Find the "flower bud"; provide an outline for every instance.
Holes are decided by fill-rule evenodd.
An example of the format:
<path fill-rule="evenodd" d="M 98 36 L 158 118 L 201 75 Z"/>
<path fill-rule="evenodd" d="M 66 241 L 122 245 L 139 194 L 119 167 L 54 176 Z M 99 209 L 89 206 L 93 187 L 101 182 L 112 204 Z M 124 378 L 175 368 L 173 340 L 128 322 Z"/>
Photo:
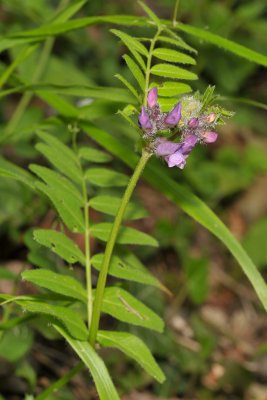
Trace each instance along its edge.
<path fill-rule="evenodd" d="M 206 119 L 207 123 L 211 124 L 212 123 L 216 120 L 216 116 L 217 117 L 215 113 L 210 113 L 210 114 L 206 116 Z"/>
<path fill-rule="evenodd" d="M 205 132 L 201 135 L 204 142 L 208 144 L 211 143 L 215 142 L 217 140 L 218 134 L 215 132 L 207 131 Z"/>
<path fill-rule="evenodd" d="M 157 103 L 158 97 L 158 89 L 155 87 L 153 88 L 148 92 L 147 101 L 149 108 L 153 108 Z"/>
<path fill-rule="evenodd" d="M 165 119 L 165 124 L 175 126 L 173 125 L 177 125 L 181 118 L 181 109 L 182 107 L 180 103 L 178 103 L 170 112 Z"/>
<path fill-rule="evenodd" d="M 141 111 L 141 112 L 138 119 L 140 127 L 145 130 L 153 128 L 152 127 L 152 125 L 150 121 L 148 113 L 146 111 L 144 106 L 142 106 Z"/>
<path fill-rule="evenodd" d="M 192 118 L 191 118 L 188 123 L 188 127 L 191 128 L 197 128 L 199 126 L 199 122 L 198 118 L 194 118 L 196 117 Z"/>
<path fill-rule="evenodd" d="M 182 141 L 182 149 L 181 149 L 184 155 L 188 155 L 193 149 L 195 145 L 196 145 L 199 140 L 197 136 L 192 134 L 185 136 L 183 143 Z"/>

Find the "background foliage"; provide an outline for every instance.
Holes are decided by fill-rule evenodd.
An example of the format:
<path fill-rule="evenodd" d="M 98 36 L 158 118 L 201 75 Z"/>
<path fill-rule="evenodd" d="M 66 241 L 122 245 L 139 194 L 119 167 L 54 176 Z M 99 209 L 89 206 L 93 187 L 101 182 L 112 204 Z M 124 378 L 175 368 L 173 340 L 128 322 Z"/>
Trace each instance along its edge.
<path fill-rule="evenodd" d="M 141 286 L 136 283 L 123 283 L 121 288 L 129 291 L 163 317 L 167 326 L 163 336 L 137 327 L 130 327 L 121 322 L 117 325 L 106 316 L 104 328 L 128 330 L 146 341 L 168 378 L 160 386 L 117 351 L 105 350 L 105 360 L 117 387 L 125 399 L 148 397 L 216 399 L 264 399 L 267 390 L 264 381 L 266 377 L 266 319 L 259 303 L 239 267 L 223 246 L 205 230 L 165 198 L 174 196 L 168 190 L 168 183 L 172 183 L 181 207 L 220 237 L 218 226 L 212 229 L 213 220 L 196 199 L 188 204 L 187 187 L 207 203 L 239 239 L 257 267 L 265 276 L 267 219 L 266 212 L 266 100 L 266 59 L 245 52 L 244 59 L 213 45 L 195 32 L 188 34 L 186 26 L 180 32 L 188 44 L 198 50 L 195 71 L 201 79 L 190 84 L 194 89 L 204 90 L 208 84 L 214 84 L 228 108 L 235 109 L 235 117 L 220 132 L 220 140 L 212 149 L 204 147 L 196 149 L 184 171 L 168 171 L 155 160 L 150 165 L 136 195 L 143 208 L 137 207 L 138 217 L 145 216 L 147 208 L 151 217 L 133 222 L 131 226 L 153 234 L 160 244 L 160 249 L 148 248 L 137 249 L 137 254 L 151 271 L 173 293 L 172 297 L 154 288 L 160 285 L 155 278 L 152 286 Z M 112 187 L 113 195 L 120 194 L 136 158 L 133 144 L 137 134 L 116 112 L 132 99 L 123 91 L 111 89 L 120 85 L 114 75 L 119 73 L 132 83 L 132 78 L 122 58 L 125 48 L 109 30 L 119 28 L 108 20 L 105 24 L 84 24 L 81 29 L 68 31 L 56 37 L 42 37 L 43 32 L 23 35 L 19 33 L 44 25 L 55 18 L 62 23 L 72 15 L 63 12 L 56 14 L 57 7 L 66 8 L 68 2 L 37 1 L 2 1 L 0 31 L 3 38 L 0 43 L 1 52 L 1 152 L 0 169 L 24 183 L 2 177 L 0 181 L 1 293 L 35 295 L 35 287 L 20 282 L 20 273 L 28 281 L 34 282 L 30 264 L 49 269 L 56 264 L 54 272 L 67 273 L 61 261 L 37 243 L 45 242 L 41 230 L 54 227 L 55 215 L 47 198 L 35 195 L 31 189 L 33 185 L 32 177 L 7 162 L 29 169 L 41 177 L 46 172 L 33 164 L 47 165 L 40 153 L 47 155 L 44 134 L 35 132 L 48 131 L 67 144 L 78 125 L 91 135 L 83 139 L 83 160 L 102 160 L 122 174 L 116 177 L 117 187 Z M 75 363 L 73 355 L 59 339 L 58 334 L 49 326 L 45 315 L 33 319 L 30 313 L 20 314 L 12 304 L 3 314 L 0 349 L 3 398 L 23 398 L 23 393 L 38 393 L 69 370 Z M 233 40 L 265 55 L 267 47 L 266 5 L 261 1 L 200 1 L 198 8 L 192 0 L 180 2 L 178 20 Z M 131 1 L 87 2 L 71 2 L 73 15 L 77 18 L 117 14 L 145 15 L 139 5 Z M 87 398 L 89 390 L 93 398 L 95 392 L 86 374 L 82 374 L 52 398 Z M 150 5 L 160 18 L 172 18 L 173 1 L 154 1 Z M 99 196 L 110 195 L 109 178 L 102 170 Z M 93 144 L 92 139 L 111 152 L 94 155 L 85 153 Z M 82 257 L 77 249 L 65 260 L 69 263 L 68 276 L 73 277 L 71 264 Z M 132 35 L 148 35 L 147 27 L 121 28 Z M 79 222 L 65 215 L 70 230 L 79 230 Z M 95 223 L 102 222 L 98 201 L 93 216 Z M 93 241 L 91 245 L 94 253 L 102 252 L 102 246 Z M 23 303 L 24 310 L 32 311 L 39 304 Z M 83 236 L 75 235 L 76 243 L 83 249 Z M 75 317 L 66 315 L 64 323 L 73 323 Z M 245 103 L 249 100 L 260 103 L 257 108 Z M 36 243 L 32 238 L 32 227 L 39 227 L 35 232 Z M 39 183 L 40 192 L 47 190 L 44 183 Z M 82 269 L 75 272 L 82 280 L 84 273 Z M 67 171 L 71 180 L 75 168 Z M 28 324 L 20 324 L 18 319 L 28 320 Z M 83 299 L 82 292 L 78 287 L 76 293 Z M 98 171 L 91 171 L 92 180 Z M 145 182 L 157 187 L 156 191 Z M 108 138 L 103 131 L 112 134 Z"/>

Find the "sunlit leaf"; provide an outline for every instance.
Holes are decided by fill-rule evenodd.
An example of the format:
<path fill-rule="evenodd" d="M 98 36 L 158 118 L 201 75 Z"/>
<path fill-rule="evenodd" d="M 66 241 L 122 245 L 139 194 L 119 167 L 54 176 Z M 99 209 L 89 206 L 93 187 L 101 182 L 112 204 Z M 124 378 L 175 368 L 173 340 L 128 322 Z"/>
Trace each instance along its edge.
<path fill-rule="evenodd" d="M 152 54 L 157 58 L 164 61 L 178 63 L 195 65 L 196 63 L 195 59 L 188 55 L 177 51 L 175 50 L 164 48 L 155 48 Z"/>
<path fill-rule="evenodd" d="M 192 72 L 173 65 L 171 64 L 155 64 L 151 69 L 151 74 L 158 76 L 170 78 L 175 79 L 190 80 L 194 80 L 198 79 L 197 75 Z"/>

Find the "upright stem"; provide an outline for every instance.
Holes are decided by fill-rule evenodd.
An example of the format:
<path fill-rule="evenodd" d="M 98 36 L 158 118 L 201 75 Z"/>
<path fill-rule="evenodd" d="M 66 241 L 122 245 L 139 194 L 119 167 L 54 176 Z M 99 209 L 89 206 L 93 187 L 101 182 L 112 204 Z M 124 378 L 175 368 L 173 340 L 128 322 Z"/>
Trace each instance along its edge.
<path fill-rule="evenodd" d="M 147 95 L 149 86 L 150 74 L 151 65 L 153 54 L 152 54 L 158 37 L 160 34 L 162 29 L 159 27 L 154 37 L 151 41 L 151 42 L 147 59 L 146 73 L 145 76 L 145 91 L 144 102 L 144 106 L 147 106 Z"/>
<path fill-rule="evenodd" d="M 107 243 L 99 276 L 98 280 L 97 285 L 94 303 L 92 321 L 89 334 L 89 341 L 92 346 L 94 346 L 96 340 L 96 336 L 98 331 L 102 304 L 110 262 L 117 237 L 126 208 L 129 201 L 139 178 L 150 156 L 150 154 L 144 150 L 140 159 L 129 182 L 122 199 L 118 212 L 116 216 L 111 230 L 109 239 Z"/>

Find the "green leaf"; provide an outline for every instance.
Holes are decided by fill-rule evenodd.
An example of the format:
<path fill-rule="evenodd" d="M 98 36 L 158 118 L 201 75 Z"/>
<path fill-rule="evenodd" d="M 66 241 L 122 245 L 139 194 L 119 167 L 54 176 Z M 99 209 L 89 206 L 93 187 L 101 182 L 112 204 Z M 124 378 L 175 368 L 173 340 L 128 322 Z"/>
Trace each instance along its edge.
<path fill-rule="evenodd" d="M 111 29 L 111 32 L 121 39 L 127 46 L 135 48 L 139 53 L 147 57 L 148 55 L 148 51 L 144 45 L 137 39 L 119 30 L 113 29 Z"/>
<path fill-rule="evenodd" d="M 157 39 L 162 42 L 166 43 L 171 44 L 179 48 L 185 49 L 195 53 L 197 53 L 197 50 L 196 50 L 190 46 L 180 38 L 178 36 L 174 37 L 170 37 L 162 35 L 159 35 Z"/>
<path fill-rule="evenodd" d="M 142 91 L 144 91 L 145 85 L 145 78 L 141 70 L 131 57 L 127 55 L 124 55 L 123 57 L 128 67 L 132 73 L 134 77 L 139 85 Z"/>
<path fill-rule="evenodd" d="M 53 103 L 55 103 L 55 109 L 57 109 L 57 101 L 66 106 L 66 103 L 63 98 L 55 95 L 82 97 L 89 98 L 104 100 L 108 100 L 109 102 L 120 103 L 135 103 L 134 97 L 126 90 L 121 88 L 103 87 L 96 87 L 84 85 L 59 85 L 52 83 L 40 83 L 36 84 L 29 84 L 17 86 L 11 89 L 3 90 L 0 94 L 0 98 L 19 92 L 31 91 L 35 92 L 38 96 L 43 97 L 50 97 L 52 100 L 54 95 Z M 70 105 L 68 105 L 68 112 L 63 114 L 68 116 L 68 113 L 73 117 L 72 109 Z"/>
<path fill-rule="evenodd" d="M 77 232 L 84 233 L 85 227 L 83 216 L 80 208 L 78 202 L 69 196 L 62 198 L 62 192 L 55 187 L 53 188 L 40 182 L 35 183 L 36 188 L 42 192 L 47 196 L 48 196 L 51 201 L 55 207 L 61 219 L 72 232 Z"/>
<path fill-rule="evenodd" d="M 22 50 L 14 60 L 4 71 L 0 78 L 0 87 L 2 87 L 9 78 L 10 76 L 17 67 L 18 66 L 26 59 L 37 49 L 37 45 L 31 45 L 33 46 L 28 46 L 23 49 Z"/>
<path fill-rule="evenodd" d="M 131 254 L 120 257 L 116 256 L 117 255 L 112 256 L 109 268 L 109 275 L 113 276 L 118 278 L 136 282 L 147 285 L 163 288 L 161 283 L 152 275 L 148 271 L 137 258 L 134 254 L 130 255 Z M 103 253 L 100 253 L 93 256 L 91 260 L 93 267 L 100 271 L 102 265 L 103 257 Z"/>
<path fill-rule="evenodd" d="M 158 86 L 158 92 L 159 96 L 167 97 L 171 97 L 176 96 L 183 94 L 188 93 L 192 91 L 192 88 L 187 84 L 177 82 L 173 82 L 165 81 L 165 82 Z"/>
<path fill-rule="evenodd" d="M 2 157 L 0 155 L 0 177 L 4 177 L 14 179 L 25 184 L 32 189 L 34 189 L 34 179 L 31 175 L 31 174 L 26 171 L 22 168 L 17 166 L 10 162 L 6 160 Z"/>
<path fill-rule="evenodd" d="M 116 74 L 115 77 L 121 81 L 129 90 L 136 98 L 138 101 L 138 102 L 140 101 L 138 93 L 134 87 L 122 76 L 120 74 Z"/>
<path fill-rule="evenodd" d="M 267 67 L 267 56 L 250 49 L 249 48 L 239 44 L 227 39 L 208 31 L 205 29 L 198 28 L 187 24 L 178 23 L 175 28 L 198 38 L 204 41 L 211 43 L 220 48 L 222 48 L 248 60 L 263 66 Z"/>
<path fill-rule="evenodd" d="M 91 346 L 88 342 L 75 340 L 66 333 L 61 327 L 55 326 L 56 330 L 64 337 L 79 357 L 88 368 L 92 376 L 97 389 L 100 400 L 120 400 L 109 374 L 103 361 L 100 357 Z"/>
<path fill-rule="evenodd" d="M 150 245 L 149 246 L 157 247 L 158 243 L 156 239 L 147 234 L 130 227 L 121 226 L 119 230 L 118 236 L 116 242 L 120 244 Z M 108 241 L 112 227 L 112 223 L 99 223 L 92 226 L 90 230 L 92 235 L 97 238 L 104 241 Z"/>
<path fill-rule="evenodd" d="M 175 50 L 164 48 L 157 48 L 153 51 L 152 55 L 157 58 L 161 60 L 167 61 L 172 63 L 172 62 L 176 63 L 189 64 L 195 65 L 196 63 L 195 59 L 183 53 L 179 52 Z"/>
<path fill-rule="evenodd" d="M 38 132 L 38 136 L 48 144 L 40 143 L 36 145 L 37 150 L 41 152 L 49 161 L 53 165 L 62 173 L 67 176 L 75 182 L 82 182 L 82 172 L 79 165 L 79 159 L 72 150 L 62 143 L 56 138 L 49 134 L 42 132 Z"/>
<path fill-rule="evenodd" d="M 151 69 L 151 74 L 158 76 L 170 78 L 175 79 L 191 80 L 195 80 L 198 79 L 197 75 L 192 72 L 173 65 L 171 64 L 155 64 Z"/>
<path fill-rule="evenodd" d="M 36 229 L 33 233 L 34 240 L 35 240 L 40 244 L 48 248 L 58 255 L 66 261 L 71 264 L 79 262 L 84 266 L 85 260 L 84 255 L 80 249 L 77 244 L 64 234 L 60 232 L 54 230 L 46 229 Z"/>
<path fill-rule="evenodd" d="M 118 172 L 105 168 L 91 168 L 86 171 L 86 177 L 91 184 L 102 187 L 120 187 L 127 186 L 129 180 L 128 176 Z"/>
<path fill-rule="evenodd" d="M 34 270 L 27 270 L 22 273 L 22 279 L 30 282 L 36 285 L 49 290 L 56 293 L 78 300 L 86 304 L 87 300 L 87 296 L 86 291 L 81 284 L 81 283 L 72 277 L 65 275 L 60 274 L 49 270 L 41 269 Z"/>
<path fill-rule="evenodd" d="M 32 171 L 43 180 L 46 184 L 57 192 L 59 196 L 65 199 L 70 198 L 73 203 L 76 202 L 78 206 L 83 207 L 84 203 L 82 196 L 78 189 L 67 179 L 63 176 L 55 171 L 45 167 L 33 164 L 28 167 Z"/>
<path fill-rule="evenodd" d="M 102 307 L 102 311 L 110 315 L 119 320 L 127 323 L 144 327 L 160 332 L 163 332 L 164 323 L 161 318 L 150 309 L 126 291 L 118 287 L 109 287 L 105 289 Z"/>
<path fill-rule="evenodd" d="M 146 70 L 146 65 L 142 57 L 139 53 L 140 53 L 146 56 L 148 55 L 148 52 L 144 45 L 141 43 L 136 39 L 121 31 L 113 29 L 111 29 L 111 32 L 122 40 L 125 45 L 135 58 L 136 60 L 144 71 Z"/>
<path fill-rule="evenodd" d="M 61 321 L 71 336 L 80 340 L 86 340 L 88 336 L 88 333 L 85 325 L 82 319 L 77 312 L 72 310 L 69 308 L 60 306 L 52 305 L 46 302 L 34 301 L 30 301 L 16 300 L 16 303 L 20 305 L 23 309 L 32 313 L 43 314 Z"/>
<path fill-rule="evenodd" d="M 96 210 L 109 215 L 116 216 L 119 207 L 121 203 L 121 198 L 116 197 L 112 196 L 100 195 L 95 197 L 90 200 L 89 205 Z M 148 214 L 147 211 L 139 205 L 131 202 L 132 203 L 128 203 L 123 219 L 127 220 L 131 220 L 143 218 L 149 215 Z"/>
<path fill-rule="evenodd" d="M 104 152 L 100 150 L 90 147 L 83 147 L 79 149 L 78 153 L 79 157 L 86 160 L 87 161 L 99 163 L 103 163 L 111 161 L 112 159 L 111 155 Z"/>
<path fill-rule="evenodd" d="M 222 241 L 239 263 L 255 290 L 265 309 L 267 310 L 267 295 L 266 284 L 255 266 L 243 248 L 230 231 L 208 206 L 196 196 L 186 187 L 170 177 L 167 173 L 166 168 L 151 162 L 147 166 L 144 172 L 145 179 L 152 185 L 163 193 L 168 198 L 184 210 L 189 215 L 206 228 Z M 119 140 L 102 130 L 92 126 L 91 124 L 83 123 L 83 128 L 90 137 L 124 162 L 129 167 L 134 168 L 139 158 L 133 153 L 129 153 L 128 148 Z"/>
<path fill-rule="evenodd" d="M 161 22 L 159 18 L 157 16 L 146 4 L 139 0 L 138 2 L 139 4 L 143 9 L 149 17 L 157 26 L 161 26 Z"/>
<path fill-rule="evenodd" d="M 59 24 L 48 24 L 32 30 L 21 32 L 16 32 L 1 40 L 0 47 L 0 52 L 11 47 L 27 43 L 45 40 L 48 37 L 68 32 L 95 24 L 106 23 L 112 23 L 121 25 L 140 26 L 147 26 L 148 21 L 142 17 L 123 15 L 111 15 L 107 16 L 90 17 L 77 19 Z M 263 66 L 267 67 L 267 56 L 215 34 L 204 29 L 198 28 L 185 24 L 177 23 L 175 27 L 176 30 L 180 30 L 205 41 L 213 44 L 218 47 L 225 49 L 243 58 Z M 160 20 L 156 17 L 155 21 L 157 20 L 162 25 L 168 26 L 172 29 L 173 25 L 169 20 Z"/>
<path fill-rule="evenodd" d="M 145 369 L 145 371 L 161 383 L 165 380 L 164 374 L 156 362 L 153 356 L 148 348 L 141 339 L 130 333 L 126 332 L 99 331 L 97 335 L 97 340 L 101 346 L 106 347 L 110 347 L 119 349 L 131 358 L 132 358 Z"/>
<path fill-rule="evenodd" d="M 52 19 L 51 23 L 56 24 L 64 22 L 68 20 L 74 15 L 82 8 L 85 3 L 86 5 L 87 0 L 74 0 L 68 7 L 64 7 L 64 9 L 57 15 Z"/>

